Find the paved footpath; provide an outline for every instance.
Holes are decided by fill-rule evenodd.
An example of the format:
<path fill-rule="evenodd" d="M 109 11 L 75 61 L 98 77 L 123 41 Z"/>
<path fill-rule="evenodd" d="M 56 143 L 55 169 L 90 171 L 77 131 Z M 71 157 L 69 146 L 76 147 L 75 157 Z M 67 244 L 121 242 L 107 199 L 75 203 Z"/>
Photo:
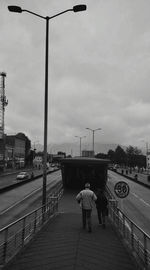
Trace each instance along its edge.
<path fill-rule="evenodd" d="M 5 269 L 10 270 L 25 270 L 29 269 L 36 270 L 84 270 L 84 269 L 91 270 L 132 270 L 137 269 L 123 245 L 121 241 L 116 234 L 108 221 L 106 229 L 104 229 L 98 225 L 96 210 L 93 210 L 92 224 L 93 223 L 92 233 L 88 233 L 87 231 L 82 229 L 81 222 L 81 210 L 75 200 L 75 194 L 65 193 L 63 198 L 60 202 L 59 213 L 55 218 L 48 222 L 32 241 L 32 242 L 25 247 L 23 252 L 16 257 Z"/>

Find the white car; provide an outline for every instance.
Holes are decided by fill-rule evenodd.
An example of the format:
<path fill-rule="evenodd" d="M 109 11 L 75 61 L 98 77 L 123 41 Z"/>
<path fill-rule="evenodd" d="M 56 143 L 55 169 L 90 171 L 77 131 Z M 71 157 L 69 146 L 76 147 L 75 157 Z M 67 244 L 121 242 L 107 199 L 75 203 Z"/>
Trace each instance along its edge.
<path fill-rule="evenodd" d="M 17 175 L 16 179 L 19 180 L 26 180 L 30 179 L 30 177 L 29 173 L 28 173 L 24 171 L 25 172 L 21 172 Z"/>

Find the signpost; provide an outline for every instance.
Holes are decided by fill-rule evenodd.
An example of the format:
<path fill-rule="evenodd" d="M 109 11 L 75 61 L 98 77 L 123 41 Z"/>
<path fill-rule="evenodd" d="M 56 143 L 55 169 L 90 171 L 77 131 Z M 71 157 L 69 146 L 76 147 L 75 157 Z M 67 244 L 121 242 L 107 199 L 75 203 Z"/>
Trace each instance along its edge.
<path fill-rule="evenodd" d="M 114 191 L 117 197 L 120 197 L 118 198 L 123 199 L 127 197 L 129 193 L 129 186 L 126 182 L 122 181 L 120 181 L 116 183 L 114 187 Z M 124 212 L 124 209 L 123 200 L 120 201 L 120 206 L 123 212 Z"/>
<path fill-rule="evenodd" d="M 122 198 L 124 198 L 128 196 L 129 192 L 129 186 L 126 182 L 122 181 L 120 181 L 116 183 L 114 189 L 114 191 L 117 197 Z"/>

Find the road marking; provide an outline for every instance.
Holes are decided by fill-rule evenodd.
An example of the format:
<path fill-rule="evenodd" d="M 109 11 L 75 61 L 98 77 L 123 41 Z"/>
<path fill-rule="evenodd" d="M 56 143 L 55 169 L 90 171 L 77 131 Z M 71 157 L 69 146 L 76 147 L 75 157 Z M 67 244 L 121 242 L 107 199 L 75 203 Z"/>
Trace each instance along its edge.
<path fill-rule="evenodd" d="M 5 209 L 1 212 L 0 211 L 0 215 L 1 215 L 8 211 L 14 207 L 18 204 L 22 202 L 33 194 L 37 192 L 37 191 L 41 189 L 41 187 L 39 188 L 34 190 L 30 193 L 27 195 L 22 199 L 18 201 L 12 205 Z"/>
<path fill-rule="evenodd" d="M 131 193 L 137 198 L 138 198 L 137 194 L 132 192 Z"/>
<path fill-rule="evenodd" d="M 137 195 L 136 193 L 131 192 L 132 194 L 142 202 L 147 206 L 150 207 L 150 204 L 148 203 Z"/>
<path fill-rule="evenodd" d="M 33 195 L 33 194 L 37 192 L 41 189 L 42 189 L 42 187 L 38 187 L 40 188 L 35 189 L 30 193 L 29 193 L 22 199 L 18 201 L 12 205 L 5 209 L 1 212 L 0 211 L 0 215 L 3 215 L 4 214 L 11 209 L 25 200 L 29 197 Z M 47 188 L 50 184 L 51 186 L 58 178 L 58 177 L 55 179 L 51 179 L 51 182 L 47 184 Z"/>
<path fill-rule="evenodd" d="M 146 205 L 150 207 L 150 204 L 149 204 L 146 202 L 141 198 L 140 197 L 140 201 L 141 201 Z"/>

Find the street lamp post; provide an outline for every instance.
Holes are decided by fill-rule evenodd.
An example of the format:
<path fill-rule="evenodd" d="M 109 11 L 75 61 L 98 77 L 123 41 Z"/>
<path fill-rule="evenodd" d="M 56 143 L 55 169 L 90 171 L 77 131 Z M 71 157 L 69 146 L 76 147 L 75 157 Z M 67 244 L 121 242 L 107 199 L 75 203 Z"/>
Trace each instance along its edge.
<path fill-rule="evenodd" d="M 90 128 L 85 128 L 88 130 L 92 131 L 93 135 L 93 157 L 94 155 L 94 135 L 96 131 L 101 130 L 101 128 L 94 129 L 94 130 Z"/>
<path fill-rule="evenodd" d="M 148 151 L 149 145 L 148 147 L 148 142 L 144 140 L 141 141 L 144 142 L 146 145 L 146 171 L 148 174 L 148 155 L 149 149 Z"/>
<path fill-rule="evenodd" d="M 146 142 L 146 167 L 147 173 L 149 173 L 148 162 L 148 142 Z"/>
<path fill-rule="evenodd" d="M 81 142 L 82 138 L 85 138 L 87 136 L 74 136 L 78 138 L 79 138 L 80 142 L 80 158 L 81 156 Z"/>
<path fill-rule="evenodd" d="M 43 168 L 43 190 L 42 201 L 42 205 L 45 205 L 46 203 L 46 190 L 47 172 L 46 164 L 47 162 L 47 139 L 48 113 L 48 58 L 49 40 L 49 20 L 60 15 L 69 11 L 78 12 L 86 10 L 86 5 L 77 5 L 72 8 L 73 9 L 68 9 L 55 15 L 50 17 L 48 16 L 45 17 L 33 12 L 22 8 L 18 6 L 8 6 L 8 10 L 11 12 L 22 13 L 22 12 L 26 12 L 41 18 L 46 20 L 46 38 L 45 57 L 45 88 L 44 115 L 44 149 Z"/>

